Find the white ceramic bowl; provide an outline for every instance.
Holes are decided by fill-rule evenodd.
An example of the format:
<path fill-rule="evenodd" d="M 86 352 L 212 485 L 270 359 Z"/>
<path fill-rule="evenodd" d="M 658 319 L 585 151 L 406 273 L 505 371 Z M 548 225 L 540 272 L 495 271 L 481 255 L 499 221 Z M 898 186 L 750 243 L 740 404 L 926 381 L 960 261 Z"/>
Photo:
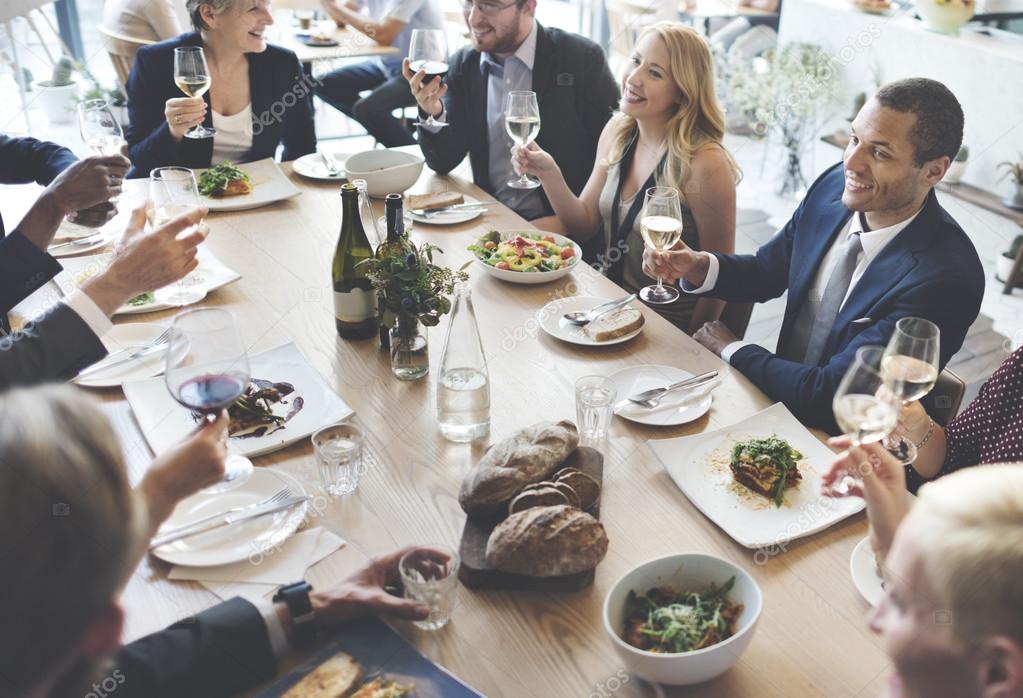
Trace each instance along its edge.
<path fill-rule="evenodd" d="M 709 555 L 696 553 L 680 553 L 650 560 L 629 571 L 614 584 L 605 598 L 603 617 L 605 629 L 627 671 L 649 682 L 672 685 L 687 685 L 707 681 L 723 673 L 735 664 L 752 639 L 762 608 L 762 593 L 758 585 L 746 571 L 726 560 Z M 709 587 L 712 582 L 720 586 L 734 575 L 736 583 L 728 595 L 731 601 L 742 604 L 744 608 L 738 620 L 736 633 L 726 640 L 707 648 L 686 653 L 662 654 L 639 650 L 621 639 L 625 617 L 625 602 L 629 591 L 644 593 L 654 587 L 669 586 L 680 590 L 697 590 Z"/>
<path fill-rule="evenodd" d="M 403 193 L 416 183 L 423 169 L 424 159 L 421 155 L 397 150 L 383 149 L 375 149 L 354 154 L 349 157 L 345 164 L 346 175 L 349 180 L 360 179 L 366 180 L 369 195 L 373 197 L 384 197 L 390 193 Z"/>
<path fill-rule="evenodd" d="M 564 236 L 545 232 L 541 230 L 534 229 L 530 230 L 514 230 L 501 232 L 501 239 L 505 240 L 518 235 L 551 235 L 559 246 L 571 245 L 575 250 L 575 262 L 569 265 L 553 271 L 539 272 L 524 272 L 499 269 L 484 262 L 474 255 L 475 263 L 489 274 L 504 281 L 521 284 L 538 284 L 545 283 L 559 279 L 569 274 L 578 266 L 585 263 L 582 259 L 582 249 L 575 242 Z M 474 243 L 478 242 L 478 238 Z"/>

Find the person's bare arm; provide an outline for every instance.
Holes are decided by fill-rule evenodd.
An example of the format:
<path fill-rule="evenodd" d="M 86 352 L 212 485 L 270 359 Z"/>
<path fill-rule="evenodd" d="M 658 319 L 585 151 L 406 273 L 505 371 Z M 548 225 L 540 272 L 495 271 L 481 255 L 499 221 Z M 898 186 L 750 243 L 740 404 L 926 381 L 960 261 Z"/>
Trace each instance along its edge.
<path fill-rule="evenodd" d="M 710 253 L 733 254 L 735 249 L 736 205 L 736 185 L 727 155 L 718 146 L 707 146 L 696 153 L 691 164 L 692 172 L 685 195 L 697 226 L 701 250 Z M 701 297 L 696 303 L 689 327 L 689 333 L 693 334 L 705 324 L 719 319 L 726 302 L 708 297 Z"/>
<path fill-rule="evenodd" d="M 380 46 L 390 46 L 405 27 L 407 22 L 391 17 L 386 17 L 381 20 L 375 20 L 358 11 L 357 4 L 354 8 L 351 3 L 339 4 L 330 0 L 323 0 L 322 5 L 325 10 L 339 26 L 349 26 L 375 41 Z"/>

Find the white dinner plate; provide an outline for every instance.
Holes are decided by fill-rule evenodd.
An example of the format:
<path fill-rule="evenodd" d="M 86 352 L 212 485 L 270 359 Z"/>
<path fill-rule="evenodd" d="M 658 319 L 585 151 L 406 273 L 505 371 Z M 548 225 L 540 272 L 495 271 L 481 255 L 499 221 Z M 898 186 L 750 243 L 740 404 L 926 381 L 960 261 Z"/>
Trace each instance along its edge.
<path fill-rule="evenodd" d="M 596 306 L 615 299 L 585 296 L 572 296 L 557 299 L 548 303 L 537 312 L 537 320 L 541 328 L 552 337 L 571 343 L 584 346 L 607 346 L 623 343 L 639 335 L 642 331 L 642 327 L 624 336 L 604 341 L 596 341 L 590 338 L 585 332 L 583 326 L 574 325 L 563 318 L 564 313 L 579 311 L 587 311 Z M 642 310 L 641 304 L 630 306 Z"/>
<path fill-rule="evenodd" d="M 298 158 L 292 163 L 294 171 L 301 176 L 311 179 L 322 181 L 340 181 L 345 179 L 344 165 L 350 153 L 346 152 L 327 152 L 333 157 L 339 169 L 339 173 L 335 175 L 330 174 L 319 153 L 311 153 Z"/>
<path fill-rule="evenodd" d="M 197 249 L 198 266 L 184 278 L 185 283 L 190 283 L 197 289 L 203 291 L 203 296 L 241 278 L 239 274 L 225 265 L 217 258 L 204 242 Z M 93 256 L 68 259 L 61 262 L 65 270 L 54 279 L 65 296 L 93 276 L 104 270 L 112 259 L 112 255 L 93 255 Z M 125 315 L 149 313 L 173 308 L 178 306 L 161 301 L 156 294 L 151 294 L 140 304 L 126 304 L 115 310 L 115 315 Z M 191 304 L 199 302 L 203 298 L 199 298 Z M 176 283 L 167 288 L 176 286 Z"/>
<path fill-rule="evenodd" d="M 685 437 L 662 440 L 648 440 L 647 444 L 676 484 L 697 508 L 736 541 L 747 548 L 765 548 L 768 555 L 784 552 L 791 541 L 820 531 L 862 510 L 865 504 L 858 498 L 833 499 L 821 495 L 821 477 L 837 456 L 794 417 L 783 404 L 777 403 L 729 427 Z M 796 488 L 787 489 L 782 507 L 776 507 L 772 501 L 735 482 L 729 468 L 729 455 L 735 443 L 752 438 L 765 438 L 771 436 L 781 437 L 804 456 L 799 465 L 802 481 Z"/>
<path fill-rule="evenodd" d="M 458 224 L 473 220 L 484 214 L 483 211 L 475 210 L 459 210 L 440 212 L 432 216 L 427 216 L 419 215 L 409 212 L 409 216 L 416 222 L 425 224 L 436 225 L 451 225 Z M 467 195 L 463 197 L 465 203 L 476 203 L 480 200 Z"/>
<path fill-rule="evenodd" d="M 161 350 L 136 360 L 119 364 L 108 369 L 92 372 L 85 378 L 76 378 L 71 381 L 85 387 L 105 388 L 119 386 L 126 382 L 141 380 L 163 374 L 166 364 L 166 354 L 167 344 Z M 121 359 L 132 352 L 147 346 L 164 332 L 168 327 L 156 324 L 138 323 L 116 325 L 102 337 L 103 344 L 107 347 L 109 355 L 96 365 Z M 189 349 L 188 344 L 182 344 L 175 353 L 174 364 L 178 364 L 187 356 Z"/>
<path fill-rule="evenodd" d="M 64 219 L 55 234 L 48 252 L 52 257 L 61 258 L 82 254 L 99 249 L 115 240 L 118 233 L 111 227 L 110 222 L 99 228 L 91 228 L 72 223 Z M 102 236 L 92 243 L 84 244 L 62 244 L 79 239 L 102 232 Z"/>
<path fill-rule="evenodd" d="M 301 398 L 303 405 L 279 430 L 262 435 L 245 437 L 233 436 L 228 439 L 229 452 L 252 457 L 278 450 L 308 437 L 324 426 L 335 423 L 351 415 L 353 411 L 309 363 L 295 344 L 289 343 L 274 349 L 250 356 L 250 374 L 253 379 L 290 383 L 295 389 L 280 406 L 285 413 L 295 406 L 297 399 Z M 162 378 L 152 378 L 144 381 L 125 383 L 123 387 L 125 395 L 152 450 L 159 455 L 176 445 L 195 429 L 196 421 L 191 412 L 176 402 L 171 396 Z"/>
<path fill-rule="evenodd" d="M 883 581 L 877 569 L 874 554 L 868 538 L 864 538 L 855 547 L 850 558 L 850 572 L 855 586 L 864 599 L 872 606 L 877 606 L 885 594 L 883 586 Z"/>
<path fill-rule="evenodd" d="M 309 503 L 305 502 L 290 509 L 167 544 L 153 550 L 153 555 L 171 564 L 198 567 L 223 565 L 247 559 L 252 555 L 280 545 L 298 529 L 304 519 Z M 161 532 L 189 524 L 204 517 L 236 507 L 248 506 L 268 499 L 286 486 L 293 496 L 303 496 L 307 493 L 298 479 L 281 471 L 263 467 L 254 468 L 249 480 L 234 489 L 213 494 L 200 492 L 179 502 L 171 515 L 160 528 Z"/>
<path fill-rule="evenodd" d="M 649 409 L 630 403 L 616 411 L 617 415 L 625 419 L 642 424 L 654 426 L 674 426 L 688 423 L 700 418 L 708 412 L 713 400 L 710 390 L 719 383 L 715 380 L 692 391 L 681 390 L 676 393 L 669 393 L 655 409 Z M 608 377 L 617 385 L 617 399 L 622 400 L 643 391 L 664 386 L 693 377 L 695 374 L 682 369 L 663 365 L 642 365 L 627 368 L 613 373 Z"/>
<path fill-rule="evenodd" d="M 247 195 L 218 198 L 214 197 L 200 196 L 203 205 L 212 212 L 235 211 L 257 208 L 298 196 L 301 192 L 284 173 L 272 158 L 237 165 L 240 169 L 249 175 L 254 190 Z M 205 169 L 195 170 L 197 181 Z"/>

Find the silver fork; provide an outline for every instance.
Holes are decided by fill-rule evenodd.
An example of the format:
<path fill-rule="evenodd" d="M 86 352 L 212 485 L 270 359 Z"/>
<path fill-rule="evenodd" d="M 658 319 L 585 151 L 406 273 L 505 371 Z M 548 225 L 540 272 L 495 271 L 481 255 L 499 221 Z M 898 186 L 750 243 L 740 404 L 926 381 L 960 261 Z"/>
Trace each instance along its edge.
<path fill-rule="evenodd" d="M 182 526 L 165 531 L 161 530 L 159 534 L 161 537 L 180 533 L 190 529 L 202 526 L 212 521 L 217 520 L 225 516 L 245 511 L 266 505 L 284 501 L 292 496 L 290 489 L 285 487 L 266 499 L 249 505 L 239 507 L 235 507 L 216 513 Z"/>
<path fill-rule="evenodd" d="M 99 232 L 80 238 L 75 239 L 49 246 L 47 250 L 54 250 L 69 246 L 89 245 L 104 237 L 105 233 L 103 232 Z"/>
<path fill-rule="evenodd" d="M 164 332 L 151 342 L 137 349 L 128 356 L 119 358 L 112 361 L 108 360 L 94 365 L 79 373 L 77 377 L 79 378 L 103 371 L 149 354 L 155 349 L 168 343 L 170 335 L 171 329 L 167 328 Z M 116 356 L 124 353 L 135 347 L 128 347 L 110 356 Z"/>
<path fill-rule="evenodd" d="M 715 379 L 718 375 L 718 371 L 710 371 L 703 374 L 677 382 L 666 387 L 657 388 L 645 391 L 634 396 L 629 397 L 628 400 L 645 408 L 650 409 L 657 407 L 663 398 L 670 392 L 685 388 L 690 389 L 701 386 Z"/>

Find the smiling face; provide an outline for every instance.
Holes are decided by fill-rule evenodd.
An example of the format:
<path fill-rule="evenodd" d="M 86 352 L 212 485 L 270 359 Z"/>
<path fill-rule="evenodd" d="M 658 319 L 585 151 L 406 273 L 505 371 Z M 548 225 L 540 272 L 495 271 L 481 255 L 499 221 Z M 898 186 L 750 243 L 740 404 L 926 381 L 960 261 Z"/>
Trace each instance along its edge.
<path fill-rule="evenodd" d="M 478 0 L 471 4 L 463 4 L 463 12 L 473 48 L 478 51 L 500 56 L 512 55 L 526 38 L 532 27 L 535 4 L 532 0 L 527 0 L 521 5 L 513 0 Z"/>
<path fill-rule="evenodd" d="M 670 71 L 671 62 L 667 46 L 656 32 L 648 32 L 641 37 L 631 58 L 622 81 L 621 111 L 637 120 L 646 119 L 654 119 L 666 122 L 675 114 L 684 97 Z"/>
<path fill-rule="evenodd" d="M 870 628 L 883 638 L 886 652 L 893 661 L 896 671 L 890 678 L 884 695 L 888 698 L 960 698 L 982 695 L 976 680 L 977 674 L 967 649 L 953 634 L 950 610 L 942 608 L 925 572 L 923 551 L 933 537 L 941 535 L 943 524 L 940 520 L 911 512 L 900 526 L 886 561 L 886 595 L 869 619 Z"/>
<path fill-rule="evenodd" d="M 271 12 L 269 0 L 234 0 L 228 7 L 219 13 L 214 13 L 208 5 L 203 8 L 204 13 L 203 17 L 209 27 L 208 33 L 215 34 L 219 41 L 225 46 L 243 53 L 259 53 L 265 51 L 267 46 L 265 35 L 266 28 L 273 24 L 274 20 Z"/>
<path fill-rule="evenodd" d="M 915 160 L 916 152 L 910 136 L 918 118 L 914 113 L 897 111 L 881 106 L 876 100 L 872 99 L 866 103 L 852 123 L 850 140 L 844 153 L 845 181 L 842 202 L 849 209 L 869 214 L 868 221 L 874 229 L 900 222 L 915 213 L 931 188 L 941 179 L 947 166 L 941 159 L 918 165 Z"/>

